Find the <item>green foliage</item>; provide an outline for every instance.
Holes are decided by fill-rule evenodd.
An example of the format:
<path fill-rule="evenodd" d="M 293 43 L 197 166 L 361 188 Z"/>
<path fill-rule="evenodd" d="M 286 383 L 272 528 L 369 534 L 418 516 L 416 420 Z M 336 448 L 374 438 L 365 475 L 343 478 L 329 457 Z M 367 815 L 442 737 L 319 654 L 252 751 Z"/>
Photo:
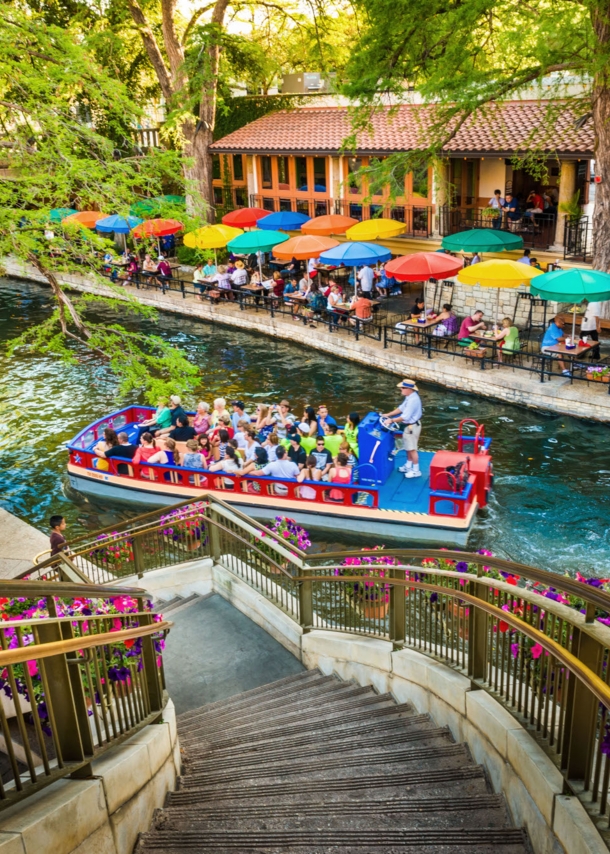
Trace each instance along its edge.
<path fill-rule="evenodd" d="M 146 156 L 137 156 L 129 133 L 141 114 L 120 82 L 108 78 L 86 49 L 65 30 L 6 6 L 0 9 L 0 122 L 10 166 L 18 180 L 0 182 L 0 257 L 11 256 L 37 269 L 51 286 L 57 306 L 46 321 L 11 343 L 12 351 L 21 346 L 34 353 L 52 353 L 69 362 L 81 358 L 87 348 L 105 361 L 119 378 L 122 395 L 142 389 L 150 400 L 167 391 L 187 391 L 194 385 L 197 370 L 181 352 L 156 337 L 137 331 L 138 322 L 155 320 L 154 312 L 129 298 L 123 289 L 109 285 L 99 274 L 102 254 L 112 245 L 104 237 L 73 223 L 50 223 L 49 212 L 52 208 L 94 209 L 126 214 L 135 198 L 161 195 L 165 181 L 175 181 L 182 165 L 175 152 L 155 151 Z M 105 297 L 73 297 L 60 281 L 65 275 L 82 275 L 105 288 Z M 95 320 L 101 307 L 105 310 L 107 320 Z"/>
<path fill-rule="evenodd" d="M 177 248 L 176 253 L 179 262 L 184 265 L 196 266 L 199 263 L 204 259 L 202 251 L 182 245 Z"/>
<path fill-rule="evenodd" d="M 256 96 L 226 98 L 221 106 L 219 105 L 215 129 L 215 139 L 219 139 L 255 120 L 274 111 L 295 109 L 307 101 L 311 100 L 313 96 L 293 95 L 284 95 Z"/>
<path fill-rule="evenodd" d="M 580 190 L 577 190 L 575 194 L 566 202 L 561 202 L 558 206 L 559 211 L 566 214 L 571 222 L 577 222 L 583 217 L 583 211 L 579 200 L 580 198 Z"/>

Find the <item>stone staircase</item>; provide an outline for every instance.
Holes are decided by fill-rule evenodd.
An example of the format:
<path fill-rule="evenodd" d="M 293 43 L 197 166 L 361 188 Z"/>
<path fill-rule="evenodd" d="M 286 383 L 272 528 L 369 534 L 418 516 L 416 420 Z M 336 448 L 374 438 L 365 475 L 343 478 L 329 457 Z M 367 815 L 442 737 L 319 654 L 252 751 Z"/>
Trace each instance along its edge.
<path fill-rule="evenodd" d="M 282 854 L 289 851 L 304 854 L 397 854 L 420 851 L 432 854 L 525 854 L 530 850 L 524 829 L 512 828 L 503 797 L 491 793 L 483 768 L 473 763 L 466 745 L 454 743 L 448 728 L 435 726 L 428 716 L 415 714 L 408 705 L 397 705 L 389 694 L 379 695 L 373 690 L 310 670 L 180 715 L 178 722 L 179 736 L 185 757 L 179 789 L 169 795 L 165 809 L 156 811 L 151 830 L 139 837 L 136 853 L 197 851 L 203 854 Z"/>

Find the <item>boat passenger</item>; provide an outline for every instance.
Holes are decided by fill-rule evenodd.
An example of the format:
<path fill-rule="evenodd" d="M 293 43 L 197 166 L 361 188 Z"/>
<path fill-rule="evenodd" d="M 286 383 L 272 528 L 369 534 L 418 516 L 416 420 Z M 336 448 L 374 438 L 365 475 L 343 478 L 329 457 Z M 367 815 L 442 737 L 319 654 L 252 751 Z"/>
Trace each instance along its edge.
<path fill-rule="evenodd" d="M 313 481 L 318 479 L 316 476 L 316 459 L 314 455 L 310 454 L 306 459 L 306 463 L 297 478 L 298 481 L 302 483 L 305 480 Z M 304 485 L 299 488 L 299 497 L 308 500 L 315 500 L 316 496 L 316 491 L 312 486 Z"/>
<path fill-rule="evenodd" d="M 187 415 L 183 415 L 178 417 L 175 428 L 170 431 L 169 437 L 175 441 L 184 442 L 193 439 L 197 435 L 194 427 L 189 425 L 189 420 Z"/>
<path fill-rule="evenodd" d="M 276 461 L 270 463 L 262 469 L 262 475 L 285 479 L 294 480 L 298 477 L 299 471 L 299 467 L 288 458 L 286 450 L 281 444 L 277 449 L 276 454 Z M 286 495 L 288 492 L 288 487 L 284 484 L 277 483 L 273 485 L 273 492 L 278 495 Z"/>
<path fill-rule="evenodd" d="M 223 398 L 216 398 L 213 403 L 213 410 L 211 416 L 211 426 L 216 427 L 222 415 L 226 414 L 230 416 L 226 408 L 226 400 Z"/>
<path fill-rule="evenodd" d="M 261 471 L 265 466 L 269 464 L 269 458 L 266 449 L 259 445 L 255 445 L 254 448 L 254 452 L 252 458 L 246 462 L 242 470 L 242 474 L 249 474 Z"/>
<path fill-rule="evenodd" d="M 279 438 L 275 432 L 271 432 L 267 437 L 266 441 L 262 442 L 262 446 L 266 449 L 270 462 L 275 462 L 277 458 L 277 450 L 279 446 Z"/>
<path fill-rule="evenodd" d="M 197 410 L 194 418 L 193 425 L 196 434 L 199 435 L 203 433 L 207 433 L 210 428 L 210 417 L 209 413 L 210 407 L 206 402 L 200 401 L 197 407 Z"/>
<path fill-rule="evenodd" d="M 301 469 L 305 466 L 307 458 L 307 453 L 301 446 L 301 436 L 297 433 L 290 434 L 289 438 L 290 446 L 288 449 L 288 456 L 290 460 L 298 465 L 299 469 Z"/>
<path fill-rule="evenodd" d="M 327 406 L 323 404 L 318 407 L 318 414 L 317 419 L 318 429 L 317 431 L 318 435 L 325 435 L 327 432 L 327 426 L 331 424 L 337 425 L 336 419 L 329 415 Z"/>
<path fill-rule="evenodd" d="M 296 421 L 294 414 L 292 414 L 289 401 L 284 399 L 278 406 L 273 406 L 270 416 L 271 422 L 275 426 L 275 430 L 280 440 L 285 439 L 288 429 L 294 425 Z"/>
<path fill-rule="evenodd" d="M 197 441 L 193 439 L 186 441 L 186 453 L 183 455 L 181 463 L 183 467 L 188 468 L 201 469 L 205 468 L 204 456 L 199 451 Z"/>
<path fill-rule="evenodd" d="M 138 440 L 143 433 L 155 429 L 160 429 L 171 428 L 172 424 L 171 416 L 171 412 L 167 405 L 167 398 L 159 398 L 157 402 L 157 409 L 154 417 L 142 421 L 138 426 L 139 433 Z"/>
<path fill-rule="evenodd" d="M 161 436 L 168 435 L 173 428 L 177 426 L 177 420 L 181 415 L 186 417 L 186 413 L 181 404 L 181 398 L 177 395 L 172 395 L 169 400 L 170 418 L 171 423 L 168 428 L 156 429 L 151 429 L 150 432 L 155 436 Z"/>
<path fill-rule="evenodd" d="M 329 482 L 347 485 L 351 483 L 352 477 L 352 471 L 348 463 L 348 458 L 343 452 L 338 452 L 335 465 L 330 469 L 328 477 Z M 330 499 L 334 501 L 342 501 L 346 494 L 341 490 L 331 489 L 329 495 Z"/>
<path fill-rule="evenodd" d="M 343 431 L 346 440 L 355 456 L 359 457 L 358 442 L 358 432 L 361 419 L 358 412 L 349 412 Z"/>
<path fill-rule="evenodd" d="M 125 432 L 120 432 L 118 435 L 118 444 L 110 447 L 105 451 L 96 451 L 98 456 L 108 458 L 113 458 L 113 457 L 132 460 L 138 450 L 137 446 L 130 443 L 128 434 Z"/>
<path fill-rule="evenodd" d="M 245 459 L 245 452 L 240 448 L 236 439 L 234 438 L 230 438 L 228 443 L 228 447 L 232 447 L 235 451 L 237 456 L 242 464 L 242 466 Z"/>
<path fill-rule="evenodd" d="M 230 437 L 226 429 L 221 428 L 211 439 L 211 444 L 215 461 L 224 460 Z"/>
<path fill-rule="evenodd" d="M 224 412 L 220 417 L 216 430 L 221 429 L 225 429 L 228 433 L 230 439 L 233 439 L 235 435 L 235 431 L 232 424 L 231 417 L 228 413 Z"/>
<path fill-rule="evenodd" d="M 109 449 L 118 445 L 119 443 L 117 434 L 115 430 L 111 428 L 105 428 L 103 432 L 103 439 L 99 441 L 93 448 L 93 450 L 98 456 L 103 458 Z"/>
<path fill-rule="evenodd" d="M 320 480 L 326 477 L 333 464 L 333 459 L 331 454 L 325 446 L 325 441 L 324 437 L 319 436 L 316 441 L 316 446 L 312 453 L 316 460 L 315 480 Z"/>
<path fill-rule="evenodd" d="M 353 452 L 348 442 L 347 441 L 343 441 L 340 447 L 340 452 L 344 454 L 347 458 L 348 463 L 347 463 L 352 471 L 352 480 L 354 481 L 358 480 L 357 473 L 358 459 Z"/>
<path fill-rule="evenodd" d="M 234 448 L 227 443 L 225 450 L 225 454 L 223 458 L 216 461 L 209 466 L 209 471 L 221 471 L 229 473 L 238 473 L 241 469 L 241 462 Z"/>
<path fill-rule="evenodd" d="M 325 436 L 325 446 L 330 452 L 334 460 L 339 452 L 341 444 L 344 440 L 344 436 L 338 432 L 338 428 L 336 424 L 327 425 L 327 432 Z"/>
<path fill-rule="evenodd" d="M 250 462 L 254 457 L 256 453 L 256 448 L 261 447 L 256 437 L 256 434 L 251 425 L 247 425 L 244 432 L 245 445 L 243 449 L 245 453 L 245 458 L 247 462 Z"/>
<path fill-rule="evenodd" d="M 316 436 L 318 432 L 318 423 L 314 407 L 310 405 L 307 405 L 304 410 L 303 416 L 301 420 L 302 423 L 306 423 L 309 427 L 308 434 L 310 436 Z"/>
<path fill-rule="evenodd" d="M 160 447 L 148 460 L 149 462 L 162 465 L 180 465 L 180 457 L 176 447 L 175 440 L 169 437 L 163 438 L 162 445 L 165 447 Z"/>
<path fill-rule="evenodd" d="M 502 362 L 503 353 L 511 356 L 520 351 L 521 347 L 519 339 L 519 331 L 517 327 L 513 325 L 512 321 L 508 316 L 502 319 L 502 327 L 493 335 L 496 341 L 501 342 L 498 346 L 498 361 Z"/>
<path fill-rule="evenodd" d="M 157 450 L 154 443 L 154 438 L 152 434 L 147 432 L 140 437 L 140 444 L 132 461 L 136 464 L 149 461 L 152 456 L 156 454 Z M 141 467 L 140 472 L 141 476 L 145 478 L 150 478 L 151 474 L 151 470 L 147 468 Z"/>
<path fill-rule="evenodd" d="M 209 437 L 205 434 L 200 434 L 197 439 L 198 450 L 204 458 L 205 468 L 207 466 L 213 455 Z"/>
<path fill-rule="evenodd" d="M 250 415 L 245 409 L 245 405 L 243 401 L 239 400 L 235 400 L 231 402 L 232 411 L 231 418 L 232 425 L 235 431 L 237 431 L 238 424 L 241 420 L 250 421 Z"/>
<path fill-rule="evenodd" d="M 260 404 L 256 407 L 254 419 L 254 428 L 262 442 L 274 430 L 274 423 L 270 416 L 270 408 L 268 405 Z"/>
<path fill-rule="evenodd" d="M 306 422 L 301 422 L 296 425 L 298 434 L 301 438 L 301 447 L 305 450 L 306 454 L 309 454 L 316 444 L 316 437 L 311 435 L 310 434 L 310 425 Z M 317 429 L 317 422 L 315 422 L 315 429 Z"/>

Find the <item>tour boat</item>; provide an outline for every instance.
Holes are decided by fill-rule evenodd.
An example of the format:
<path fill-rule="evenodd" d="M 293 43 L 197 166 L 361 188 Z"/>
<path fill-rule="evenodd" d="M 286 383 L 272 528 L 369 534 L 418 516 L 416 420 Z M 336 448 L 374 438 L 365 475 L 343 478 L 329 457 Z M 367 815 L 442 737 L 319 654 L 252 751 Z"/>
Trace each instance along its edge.
<path fill-rule="evenodd" d="M 271 477 L 233 474 L 146 463 L 138 464 L 116 458 L 102 460 L 92 450 L 107 427 L 126 432 L 136 444 L 140 424 L 154 415 L 154 410 L 144 406 L 129 406 L 97 421 L 80 431 L 68 445 L 69 455 L 68 469 L 70 485 L 80 492 L 94 497 L 146 505 L 165 506 L 209 493 L 221 498 L 252 517 L 265 520 L 279 514 L 291 517 L 300 524 L 329 532 L 345 531 L 373 535 L 376 541 L 390 539 L 465 545 L 478 510 L 486 506 L 493 479 L 490 439 L 485 437 L 484 426 L 469 418 L 460 422 L 457 451 L 420 452 L 421 477 L 407 478 L 398 470 L 405 462 L 405 450 L 394 454 L 394 430 L 379 413 L 371 412 L 361 421 L 358 437 L 359 451 L 358 482 L 346 486 L 310 481 L 299 482 Z"/>

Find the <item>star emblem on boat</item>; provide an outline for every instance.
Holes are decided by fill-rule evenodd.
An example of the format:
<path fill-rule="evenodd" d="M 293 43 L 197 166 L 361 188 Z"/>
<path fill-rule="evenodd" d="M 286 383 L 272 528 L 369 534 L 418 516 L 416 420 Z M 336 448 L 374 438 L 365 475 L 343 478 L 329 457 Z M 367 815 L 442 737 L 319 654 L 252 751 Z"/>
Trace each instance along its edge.
<path fill-rule="evenodd" d="M 80 455 L 78 454 L 76 454 L 74 458 L 74 461 L 77 465 L 81 463 L 82 461 L 82 459 Z"/>

